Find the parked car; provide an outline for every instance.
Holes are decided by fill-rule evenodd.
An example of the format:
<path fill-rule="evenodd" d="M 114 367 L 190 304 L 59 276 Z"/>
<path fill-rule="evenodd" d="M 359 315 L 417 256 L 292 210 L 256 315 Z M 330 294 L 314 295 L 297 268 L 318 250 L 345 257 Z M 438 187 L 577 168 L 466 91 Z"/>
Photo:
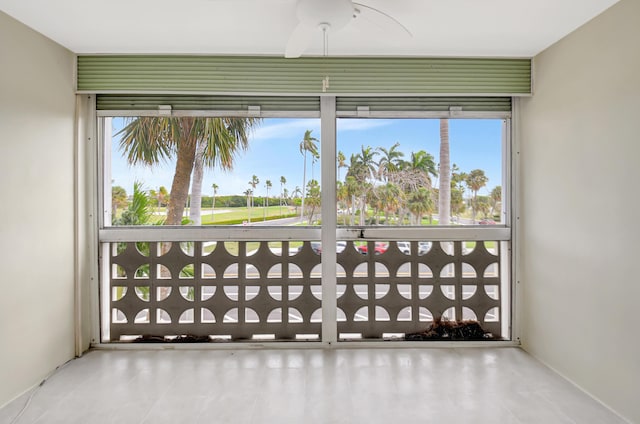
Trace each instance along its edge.
<path fill-rule="evenodd" d="M 409 255 L 410 255 L 411 249 L 411 243 L 407 241 L 398 241 L 397 244 L 398 249 L 404 254 Z"/>
<path fill-rule="evenodd" d="M 479 223 L 481 225 L 496 225 L 496 222 L 494 220 L 488 219 L 482 219 L 484 220 L 480 220 Z"/>
<path fill-rule="evenodd" d="M 388 243 L 380 242 L 375 242 L 374 249 L 374 254 L 378 255 L 379 254 L 385 253 L 388 248 Z M 368 246 L 366 243 L 365 245 L 361 245 L 356 248 L 359 253 L 366 255 L 368 252 Z"/>
<path fill-rule="evenodd" d="M 423 255 L 427 253 L 431 248 L 432 245 L 431 242 L 425 241 L 421 241 L 419 242 L 418 243 L 418 255 Z"/>
<path fill-rule="evenodd" d="M 407 241 L 398 241 L 397 244 L 399 250 L 403 253 L 407 255 L 411 254 L 411 242 Z M 420 241 L 418 244 L 418 255 L 424 255 L 430 250 L 431 246 L 431 242 L 424 241 Z"/>

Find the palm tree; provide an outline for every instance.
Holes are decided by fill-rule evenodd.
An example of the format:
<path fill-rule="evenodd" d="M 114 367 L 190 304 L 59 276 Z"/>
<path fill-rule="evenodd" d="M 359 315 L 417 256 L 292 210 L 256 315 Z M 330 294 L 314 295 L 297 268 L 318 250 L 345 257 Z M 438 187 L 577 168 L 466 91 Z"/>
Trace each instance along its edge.
<path fill-rule="evenodd" d="M 148 195 L 143 190 L 142 183 L 135 181 L 134 183 L 132 200 L 119 218 L 115 221 L 115 225 L 149 225 L 152 214 L 150 210 L 150 204 Z"/>
<path fill-rule="evenodd" d="M 317 180 L 311 179 L 307 186 L 307 192 L 306 196 L 308 199 L 308 206 L 310 207 L 309 220 L 310 226 L 313 222 L 313 217 L 316 207 L 319 207 L 321 204 L 321 193 L 319 184 Z"/>
<path fill-rule="evenodd" d="M 336 181 L 336 196 L 337 212 L 341 212 L 344 211 L 344 206 L 347 202 L 347 193 L 346 184 L 340 181 Z M 345 218 L 343 213 L 342 216 L 342 224 L 345 224 Z"/>
<path fill-rule="evenodd" d="M 251 215 L 250 200 L 253 193 L 251 189 L 248 189 L 242 193 L 247 197 L 247 203 L 248 219 L 248 223 L 251 223 Z"/>
<path fill-rule="evenodd" d="M 346 191 L 346 201 L 351 213 L 350 225 L 355 225 L 356 199 L 360 193 L 361 186 L 355 177 L 350 175 L 347 175 L 344 186 Z"/>
<path fill-rule="evenodd" d="M 337 158 L 337 180 L 340 181 L 340 169 L 347 166 L 345 162 L 346 160 L 344 153 L 342 151 L 338 151 Z"/>
<path fill-rule="evenodd" d="M 299 146 L 300 152 L 303 156 L 304 160 L 303 173 L 303 182 L 302 187 L 306 187 L 306 159 L 307 151 L 311 153 L 313 157 L 319 156 L 316 144 L 319 140 L 311 136 L 312 130 L 306 130 L 302 140 Z M 301 214 L 300 218 L 302 221 L 304 214 L 304 207 L 305 197 L 303 192 L 302 198 L 301 209 Z"/>
<path fill-rule="evenodd" d="M 471 203 L 472 211 L 472 220 L 475 225 L 476 214 L 478 210 L 477 193 L 481 188 L 485 186 L 488 180 L 483 170 L 479 169 L 474 169 L 468 173 L 465 182 L 473 194 Z"/>
<path fill-rule="evenodd" d="M 272 183 L 270 180 L 266 180 L 265 184 L 266 190 L 266 205 L 264 209 L 264 214 L 263 221 L 266 221 L 266 212 L 268 208 L 269 204 L 269 191 L 272 187 Z"/>
<path fill-rule="evenodd" d="M 449 130 L 448 119 L 440 119 L 440 153 L 439 176 L 439 196 L 438 203 L 439 225 L 450 225 L 451 201 L 451 180 L 450 157 L 449 134 Z"/>
<path fill-rule="evenodd" d="M 311 169 L 311 178 L 312 180 L 315 179 L 314 176 L 314 166 L 320 157 L 319 153 L 317 153 L 311 156 L 312 160 Z"/>
<path fill-rule="evenodd" d="M 202 184 L 204 173 L 204 168 L 207 163 L 207 152 L 208 144 L 199 139 L 195 156 L 191 186 L 190 211 L 190 219 L 194 225 L 201 225 L 201 212 Z M 257 118 L 213 118 L 211 124 L 215 126 L 218 139 L 223 143 L 234 142 L 231 140 L 238 140 L 248 147 L 248 135 L 261 120 Z"/>
<path fill-rule="evenodd" d="M 426 214 L 431 214 L 433 207 L 433 203 L 430 191 L 423 187 L 422 187 L 415 191 L 411 192 L 408 197 L 407 207 L 414 217 L 414 225 L 421 225 L 422 217 Z"/>
<path fill-rule="evenodd" d="M 427 177 L 430 175 L 435 177 L 437 174 L 436 167 L 433 155 L 430 154 L 423 150 L 416 152 L 411 152 L 411 161 L 401 161 L 400 166 L 401 168 L 406 169 L 418 170 L 424 173 Z"/>
<path fill-rule="evenodd" d="M 400 142 L 396 142 L 391 148 L 387 149 L 380 147 L 377 150 L 382 153 L 382 157 L 380 159 L 378 163 L 378 175 L 384 182 L 388 181 L 389 174 L 396 172 L 399 168 L 400 163 L 401 159 L 404 155 L 404 153 L 396 150 L 400 146 Z"/>
<path fill-rule="evenodd" d="M 364 225 L 365 221 L 365 215 L 367 211 L 367 196 L 369 196 L 369 191 L 373 186 L 372 181 L 376 174 L 376 165 L 375 158 L 379 153 L 369 146 L 365 148 L 362 144 L 360 153 L 352 154 L 350 158 L 350 164 L 347 173 L 347 178 L 351 176 L 355 178 L 359 186 L 357 191 L 359 196 L 360 210 L 360 225 Z"/>
<path fill-rule="evenodd" d="M 253 195 L 257 186 L 258 185 L 260 181 L 258 177 L 256 175 L 252 175 L 252 179 L 247 183 L 252 187 L 251 198 L 251 205 L 252 209 L 254 205 L 254 199 Z"/>
<path fill-rule="evenodd" d="M 282 217 L 282 208 L 284 193 L 284 186 L 286 183 L 286 178 L 283 176 L 281 176 L 280 179 L 281 188 L 280 197 L 280 214 Z"/>
<path fill-rule="evenodd" d="M 453 163 L 451 170 L 451 210 L 453 215 L 457 217 L 465 211 L 466 207 L 464 199 L 465 185 L 465 181 L 467 177 L 466 173 L 460 171 L 457 165 Z"/>
<path fill-rule="evenodd" d="M 389 225 L 389 217 L 390 213 L 395 213 L 398 209 L 403 198 L 404 194 L 398 185 L 389 182 L 377 188 L 380 207 L 384 211 L 385 221 L 385 225 Z"/>
<path fill-rule="evenodd" d="M 212 206 L 211 212 L 212 218 L 212 222 L 214 217 L 215 199 L 219 186 L 215 183 L 213 183 L 211 187 L 212 187 L 213 191 Z"/>
<path fill-rule="evenodd" d="M 235 158 L 239 151 L 244 150 L 249 146 L 246 131 L 258 123 L 260 119 L 254 118 L 173 117 L 137 117 L 129 119 L 128 123 L 118 134 L 122 135 L 119 148 L 126 153 L 129 164 L 138 164 L 155 165 L 175 155 L 176 162 L 167 211 L 166 225 L 180 225 L 189 191 L 189 185 L 194 168 L 199 144 L 203 144 L 202 152 L 198 158 L 202 157 L 203 165 L 211 167 L 218 166 L 226 170 L 232 169 Z M 239 131 L 244 128 L 245 132 Z"/>
<path fill-rule="evenodd" d="M 359 163 L 360 170 L 364 179 L 374 178 L 376 174 L 376 163 L 374 159 L 379 153 L 369 146 L 365 147 L 361 145 L 361 152 L 356 155 L 356 159 Z"/>

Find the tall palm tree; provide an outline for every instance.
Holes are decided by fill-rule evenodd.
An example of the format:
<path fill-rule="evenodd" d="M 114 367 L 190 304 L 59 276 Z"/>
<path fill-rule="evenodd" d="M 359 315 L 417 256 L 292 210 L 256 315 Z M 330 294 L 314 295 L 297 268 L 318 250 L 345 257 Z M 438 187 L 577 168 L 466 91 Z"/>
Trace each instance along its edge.
<path fill-rule="evenodd" d="M 340 169 L 344 167 L 346 167 L 346 158 L 343 152 L 342 151 L 338 151 L 337 158 L 337 180 L 339 181 L 341 180 L 340 175 Z"/>
<path fill-rule="evenodd" d="M 375 158 L 379 153 L 369 146 L 365 148 L 363 144 L 359 153 L 350 155 L 350 164 L 347 175 L 355 178 L 359 185 L 358 191 L 360 207 L 360 225 L 364 225 L 365 221 L 365 216 L 367 212 L 367 197 L 370 196 L 370 191 L 373 187 L 373 180 L 376 174 L 377 166 Z"/>
<path fill-rule="evenodd" d="M 342 219 L 342 224 L 345 224 L 345 218 L 343 213 L 344 206 L 347 202 L 347 195 L 346 184 L 340 181 L 336 181 L 336 198 L 337 212 L 342 214 Z"/>
<path fill-rule="evenodd" d="M 387 182 L 390 174 L 397 171 L 399 168 L 401 158 L 404 156 L 404 153 L 397 150 L 401 143 L 396 142 L 391 148 L 387 149 L 380 147 L 377 150 L 381 152 L 382 156 L 378 162 L 378 175 L 381 180 Z"/>
<path fill-rule="evenodd" d="M 320 141 L 311 135 L 312 130 L 306 130 L 302 140 L 299 146 L 300 152 L 303 156 L 304 163 L 303 170 L 303 182 L 302 187 L 306 187 L 306 162 L 307 152 L 311 153 L 312 157 L 320 156 L 319 155 L 316 143 Z M 303 220 L 304 214 L 304 208 L 305 196 L 303 192 L 302 196 L 301 211 L 300 219 Z"/>
<path fill-rule="evenodd" d="M 450 157 L 449 134 L 449 130 L 448 119 L 440 119 L 440 150 L 439 179 L 439 196 L 438 203 L 439 225 L 450 225 L 451 200 L 451 178 Z"/>
<path fill-rule="evenodd" d="M 270 180 L 266 180 L 265 184 L 266 190 L 266 200 L 265 204 L 263 221 L 266 221 L 266 212 L 268 208 L 269 204 L 269 191 L 272 187 L 272 183 Z"/>
<path fill-rule="evenodd" d="M 202 184 L 204 173 L 204 167 L 207 166 L 207 144 L 199 139 L 194 162 L 193 175 L 191 185 L 190 210 L 190 219 L 194 225 L 201 225 L 201 212 Z M 248 140 L 250 132 L 262 121 L 258 118 L 225 118 L 213 118 L 212 125 L 217 126 L 216 133 L 223 143 L 235 140 L 241 140 L 244 145 L 248 146 Z"/>
<path fill-rule="evenodd" d="M 212 220 L 213 222 L 215 203 L 215 198 L 217 194 L 217 191 L 219 187 L 216 183 L 213 183 L 211 187 L 212 187 L 213 191 L 212 206 L 211 212 L 212 218 Z"/>
<path fill-rule="evenodd" d="M 251 176 L 253 177 L 252 178 L 248 183 L 252 188 L 250 192 L 250 209 L 252 209 L 254 205 L 254 196 L 255 190 L 257 186 L 259 183 L 259 179 L 255 174 Z M 249 217 L 249 222 L 251 222 L 250 219 Z"/>
<path fill-rule="evenodd" d="M 347 175 L 344 186 L 346 191 L 346 198 L 347 204 L 351 212 L 350 225 L 355 225 L 356 199 L 360 194 L 361 186 L 357 179 L 353 176 Z"/>
<path fill-rule="evenodd" d="M 284 195 L 284 186 L 286 183 L 286 178 L 283 176 L 281 176 L 280 179 L 281 188 L 280 197 L 280 215 L 282 215 L 282 207 Z"/>
<path fill-rule="evenodd" d="M 118 134 L 122 135 L 120 146 L 130 164 L 144 164 L 153 166 L 172 157 L 177 159 L 169 198 L 165 225 L 180 225 L 188 196 L 190 180 L 194 169 L 199 143 L 205 144 L 201 156 L 204 165 L 210 167 L 218 166 L 226 170 L 232 169 L 236 155 L 248 147 L 247 131 L 260 121 L 256 118 L 171 117 L 136 117 L 128 120 L 126 125 Z"/>
<path fill-rule="evenodd" d="M 471 203 L 472 211 L 472 220 L 475 225 L 476 215 L 478 210 L 477 193 L 481 188 L 485 186 L 488 181 L 488 177 L 486 176 L 484 171 L 480 169 L 474 169 L 468 173 L 465 182 L 473 194 Z"/>
<path fill-rule="evenodd" d="M 251 189 L 248 189 L 242 193 L 246 196 L 247 201 L 248 221 L 248 223 L 251 223 L 251 215 L 250 200 L 253 193 Z"/>
<path fill-rule="evenodd" d="M 360 170 L 363 172 L 362 176 L 366 179 L 373 178 L 376 174 L 376 165 L 375 158 L 379 153 L 369 146 L 365 147 L 361 145 L 361 152 L 356 155 L 356 159 L 359 163 Z"/>
<path fill-rule="evenodd" d="M 315 163 L 319 160 L 320 156 L 319 153 L 315 153 L 317 154 L 312 154 L 311 159 L 312 159 L 311 168 L 311 178 L 312 180 L 315 179 L 314 176 Z"/>

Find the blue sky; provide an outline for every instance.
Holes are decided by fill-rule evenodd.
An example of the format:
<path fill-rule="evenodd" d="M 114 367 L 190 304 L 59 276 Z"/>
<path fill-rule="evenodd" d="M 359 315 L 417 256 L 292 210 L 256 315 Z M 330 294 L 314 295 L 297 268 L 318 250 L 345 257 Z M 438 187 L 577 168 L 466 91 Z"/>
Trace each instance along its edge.
<path fill-rule="evenodd" d="M 218 195 L 240 194 L 249 188 L 248 182 L 254 174 L 261 180 L 255 192 L 258 196 L 266 194 L 265 181 L 271 180 L 273 187 L 270 194 L 276 197 L 280 191 L 280 177 L 284 176 L 287 181 L 286 188 L 291 192 L 297 186 L 302 186 L 303 158 L 299 151 L 299 144 L 307 129 L 312 130 L 312 135 L 320 140 L 320 119 L 265 119 L 259 128 L 251 135 L 248 150 L 239 154 L 233 172 L 206 169 L 203 184 L 203 195 L 211 195 L 214 181 L 219 187 Z M 344 152 L 348 163 L 350 154 L 360 152 L 361 146 L 382 147 L 389 149 L 396 141 L 400 143 L 398 150 L 405 153 L 405 159 L 409 160 L 411 152 L 424 150 L 433 155 L 437 164 L 439 151 L 439 119 L 339 119 L 337 126 L 337 150 Z M 461 170 L 467 172 L 475 168 L 483 169 L 490 181 L 480 194 L 488 194 L 493 187 L 501 184 L 502 121 L 498 119 L 472 120 L 453 120 L 449 121 L 451 162 L 457 164 Z M 112 146 L 112 184 L 123 186 L 128 194 L 132 193 L 134 180 L 141 181 L 146 189 L 156 189 L 163 184 L 169 191 L 173 175 L 173 163 L 150 167 L 128 165 L 123 157 L 118 145 L 119 138 L 114 136 Z M 124 125 L 122 118 L 113 118 L 113 135 Z M 313 172 L 315 179 L 320 180 L 320 165 L 316 162 Z M 307 181 L 311 176 L 311 160 L 307 158 Z M 343 179 L 345 172 L 344 168 L 339 172 Z"/>

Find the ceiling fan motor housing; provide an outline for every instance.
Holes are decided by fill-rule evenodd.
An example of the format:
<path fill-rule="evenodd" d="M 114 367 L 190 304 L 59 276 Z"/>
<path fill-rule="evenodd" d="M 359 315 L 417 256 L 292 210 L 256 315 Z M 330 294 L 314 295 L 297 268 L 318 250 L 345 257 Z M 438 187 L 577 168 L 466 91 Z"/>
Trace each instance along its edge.
<path fill-rule="evenodd" d="M 315 26 L 328 25 L 334 31 L 340 29 L 348 24 L 353 17 L 354 13 L 354 6 L 351 0 L 298 0 L 296 10 L 297 15 L 299 22 Z"/>

